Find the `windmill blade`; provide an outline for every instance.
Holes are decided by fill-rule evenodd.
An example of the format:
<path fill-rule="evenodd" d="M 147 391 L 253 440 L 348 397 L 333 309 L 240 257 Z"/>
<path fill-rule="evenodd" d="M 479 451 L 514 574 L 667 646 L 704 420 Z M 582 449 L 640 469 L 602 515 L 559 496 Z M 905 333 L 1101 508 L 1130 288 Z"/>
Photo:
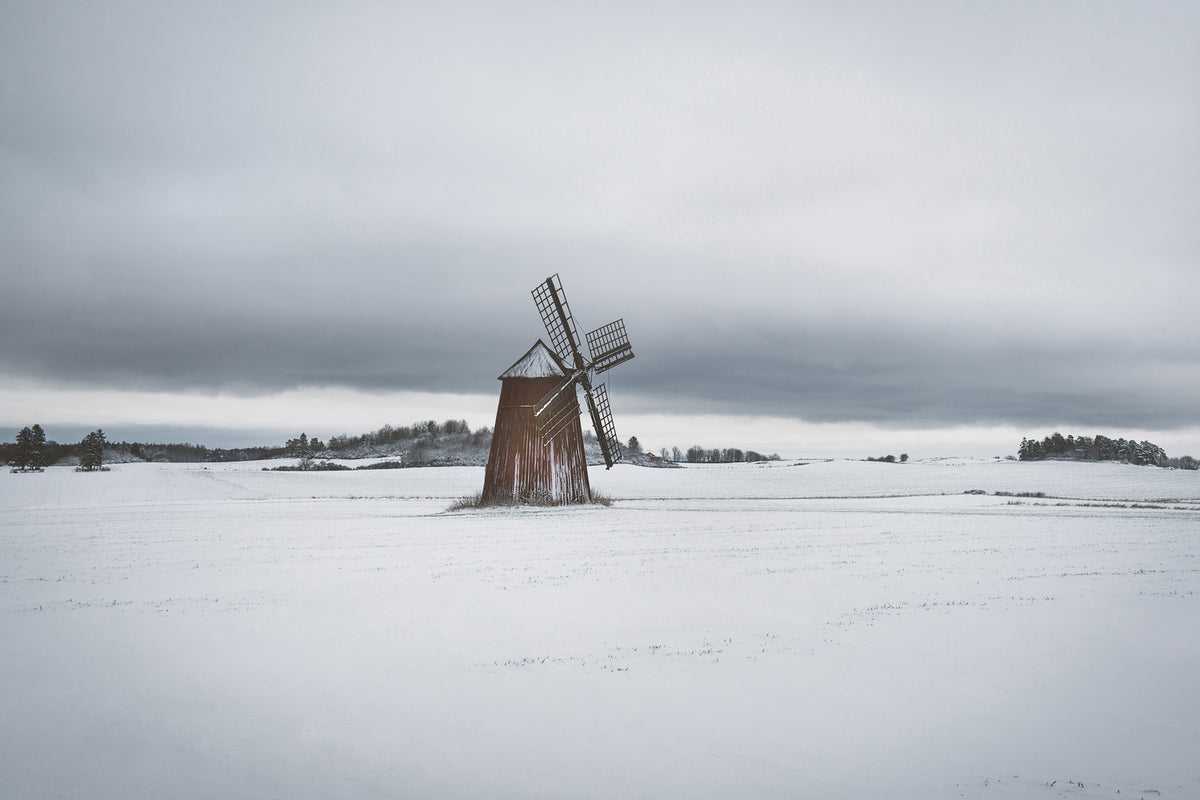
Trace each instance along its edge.
<path fill-rule="evenodd" d="M 563 361 L 581 370 L 584 365 L 580 351 L 578 334 L 557 273 L 556 273 L 531 292 L 550 339 L 551 346 Z"/>
<path fill-rule="evenodd" d="M 569 375 L 538 402 L 535 412 L 535 418 L 541 418 L 551 407 L 558 398 L 568 389 L 573 387 L 582 377 L 582 372 L 576 371 Z"/>
<path fill-rule="evenodd" d="M 544 413 L 539 416 L 535 417 L 539 437 L 543 445 L 547 444 L 558 435 L 574 421 L 578 421 L 580 410 L 577 395 L 574 390 L 569 393 L 558 395 L 545 409 Z"/>
<path fill-rule="evenodd" d="M 592 368 L 594 372 L 601 373 L 619 364 L 632 359 L 634 356 L 622 318 L 586 334 L 589 349 L 592 359 Z"/>
<path fill-rule="evenodd" d="M 606 465 L 606 469 L 610 469 L 621 457 L 620 445 L 617 439 L 605 386 L 602 384 L 592 387 L 585 383 L 585 388 L 589 410 L 593 423 L 593 429 L 599 441 Z"/>

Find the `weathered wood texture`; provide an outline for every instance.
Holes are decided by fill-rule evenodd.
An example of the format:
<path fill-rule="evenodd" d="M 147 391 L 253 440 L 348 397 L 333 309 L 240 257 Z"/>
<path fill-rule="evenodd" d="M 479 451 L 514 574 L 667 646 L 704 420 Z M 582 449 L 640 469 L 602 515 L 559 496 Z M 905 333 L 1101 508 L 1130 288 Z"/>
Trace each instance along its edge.
<path fill-rule="evenodd" d="M 505 504 L 530 502 L 556 504 L 589 503 L 591 498 L 578 401 L 573 387 L 563 392 L 543 414 L 544 418 L 557 417 L 562 410 L 571 417 L 547 442 L 542 441 L 535 416 L 536 409 L 561 381 L 562 377 L 502 377 L 502 386 L 482 497 L 484 502 Z"/>

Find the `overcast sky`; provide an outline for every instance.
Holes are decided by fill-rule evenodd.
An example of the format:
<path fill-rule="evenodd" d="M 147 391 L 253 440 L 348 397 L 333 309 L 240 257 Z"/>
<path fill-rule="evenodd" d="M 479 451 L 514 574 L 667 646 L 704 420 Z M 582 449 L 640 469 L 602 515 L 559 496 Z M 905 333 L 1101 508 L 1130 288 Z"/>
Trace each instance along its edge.
<path fill-rule="evenodd" d="M 1014 453 L 1021 434 L 1148 432 L 1173 455 L 1200 454 L 1200 257 L 1200 3 L 1021 2 L 1017 3 L 316 3 L 6 2 L 0 5 L 0 382 L 0 425 L 127 428 L 134 422 L 201 431 L 215 446 L 253 435 L 354 433 L 431 416 L 491 424 L 500 374 L 543 333 L 529 290 L 557 271 L 582 331 L 624 316 L 638 358 L 609 373 L 618 433 L 660 443 L 844 452 L 925 440 Z"/>

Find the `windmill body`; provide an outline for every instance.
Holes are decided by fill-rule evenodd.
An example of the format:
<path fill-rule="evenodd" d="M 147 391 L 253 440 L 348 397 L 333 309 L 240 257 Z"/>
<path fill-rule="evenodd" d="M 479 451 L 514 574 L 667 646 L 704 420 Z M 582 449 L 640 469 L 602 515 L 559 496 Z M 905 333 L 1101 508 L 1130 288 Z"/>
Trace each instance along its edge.
<path fill-rule="evenodd" d="M 578 396 L 582 392 L 608 469 L 621 457 L 604 384 L 595 385 L 592 377 L 634 357 L 621 319 L 586 334 L 591 358 L 583 356 L 571 313 L 557 275 L 553 275 L 532 293 L 550 338 L 550 346 L 541 340 L 499 377 L 502 387 L 482 498 L 484 504 L 542 503 L 559 504 L 591 502 Z"/>
<path fill-rule="evenodd" d="M 561 393 L 555 400 L 552 412 L 567 416 L 570 421 L 544 441 L 535 414 L 541 401 L 558 387 L 568 373 L 542 341 L 538 340 L 534 346 L 499 378 L 502 384 L 482 498 L 484 504 L 541 503 L 587 503 L 591 501 L 577 392 Z"/>

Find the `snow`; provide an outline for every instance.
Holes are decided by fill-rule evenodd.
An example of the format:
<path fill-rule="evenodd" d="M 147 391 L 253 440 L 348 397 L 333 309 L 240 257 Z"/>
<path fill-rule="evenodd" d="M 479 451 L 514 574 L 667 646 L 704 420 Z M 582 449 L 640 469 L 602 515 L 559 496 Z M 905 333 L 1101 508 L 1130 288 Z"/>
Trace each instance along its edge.
<path fill-rule="evenodd" d="M 498 377 L 502 380 L 509 378 L 532 378 L 565 377 L 566 373 L 557 358 L 540 338 L 525 355 Z"/>
<path fill-rule="evenodd" d="M 613 506 L 445 512 L 451 500 L 480 491 L 482 467 L 310 473 L 261 471 L 264 464 L 126 464 L 95 475 L 54 468 L 37 475 L 0 474 L 0 798 L 748 797 L 1200 798 L 1200 636 L 1200 473 L 1110 464 L 949 460 L 891 464 L 845 461 L 591 470 L 592 487 L 617 500 Z"/>

